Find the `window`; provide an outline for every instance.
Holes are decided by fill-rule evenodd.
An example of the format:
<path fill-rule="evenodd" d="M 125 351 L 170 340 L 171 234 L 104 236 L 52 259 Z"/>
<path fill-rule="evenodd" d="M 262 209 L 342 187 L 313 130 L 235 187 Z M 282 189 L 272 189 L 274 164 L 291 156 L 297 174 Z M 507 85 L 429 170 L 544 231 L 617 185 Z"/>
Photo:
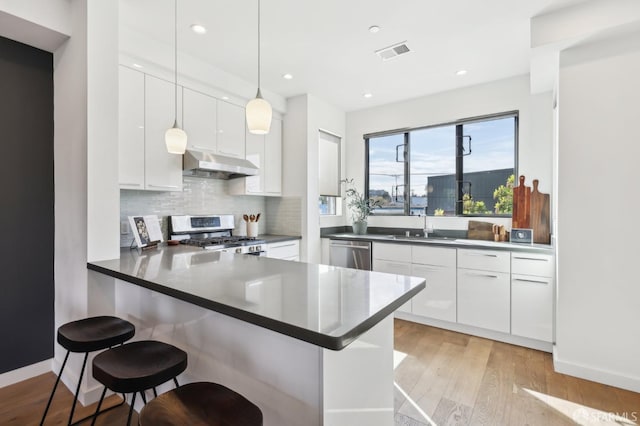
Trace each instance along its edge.
<path fill-rule="evenodd" d="M 323 131 L 319 131 L 318 150 L 319 179 L 318 183 L 319 195 L 319 211 L 320 215 L 335 215 L 341 210 L 340 197 L 341 193 L 340 176 L 340 137 L 334 135 Z"/>
<path fill-rule="evenodd" d="M 510 186 L 516 171 L 516 161 L 518 116 L 516 111 L 492 116 L 463 120 L 456 122 L 422 128 L 365 135 L 367 162 L 365 189 L 371 199 L 379 199 L 382 205 L 374 210 L 374 214 L 455 216 L 460 215 L 511 215 L 511 203 L 504 198 L 511 196 Z"/>

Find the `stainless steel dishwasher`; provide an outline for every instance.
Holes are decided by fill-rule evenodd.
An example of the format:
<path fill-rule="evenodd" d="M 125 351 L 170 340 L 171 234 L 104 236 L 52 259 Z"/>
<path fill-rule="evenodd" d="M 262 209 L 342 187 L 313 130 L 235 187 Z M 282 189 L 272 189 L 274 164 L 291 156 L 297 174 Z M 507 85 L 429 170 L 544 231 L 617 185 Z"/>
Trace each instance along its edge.
<path fill-rule="evenodd" d="M 371 242 L 363 241 L 341 240 L 330 240 L 330 264 L 334 266 L 344 267 L 365 270 L 371 270 Z"/>

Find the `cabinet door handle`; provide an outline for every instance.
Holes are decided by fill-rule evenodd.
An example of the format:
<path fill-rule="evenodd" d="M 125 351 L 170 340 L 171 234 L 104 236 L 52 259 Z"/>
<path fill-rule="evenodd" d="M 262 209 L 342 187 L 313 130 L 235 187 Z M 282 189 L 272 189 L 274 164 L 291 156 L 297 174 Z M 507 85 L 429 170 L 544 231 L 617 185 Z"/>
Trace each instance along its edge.
<path fill-rule="evenodd" d="M 530 279 L 517 278 L 513 278 L 514 281 L 528 282 L 533 283 L 544 284 L 546 285 L 550 283 L 549 281 L 538 280 Z"/>
<path fill-rule="evenodd" d="M 416 266 L 414 267 L 418 270 L 423 269 L 421 270 L 436 271 L 441 270 L 445 267 L 444 266 L 432 265 L 419 265 L 421 266 Z"/>
<path fill-rule="evenodd" d="M 470 256 L 474 256 L 489 257 L 497 258 L 499 256 L 495 254 L 482 253 L 476 252 L 467 252 L 466 254 Z"/>
<path fill-rule="evenodd" d="M 496 279 L 499 277 L 496 275 L 491 274 L 473 273 L 467 272 L 466 275 L 471 276 L 481 277 L 492 278 Z"/>
<path fill-rule="evenodd" d="M 139 187 L 142 185 L 138 183 L 126 183 L 122 182 L 121 184 L 120 182 L 120 185 L 133 186 Z"/>
<path fill-rule="evenodd" d="M 525 257 L 519 256 L 515 256 L 512 258 L 522 260 L 528 260 L 539 261 L 548 262 L 549 260 L 550 259 L 542 258 Z"/>
<path fill-rule="evenodd" d="M 148 184 L 149 187 L 159 188 L 172 189 L 176 189 L 179 187 L 176 185 L 162 185 Z"/>

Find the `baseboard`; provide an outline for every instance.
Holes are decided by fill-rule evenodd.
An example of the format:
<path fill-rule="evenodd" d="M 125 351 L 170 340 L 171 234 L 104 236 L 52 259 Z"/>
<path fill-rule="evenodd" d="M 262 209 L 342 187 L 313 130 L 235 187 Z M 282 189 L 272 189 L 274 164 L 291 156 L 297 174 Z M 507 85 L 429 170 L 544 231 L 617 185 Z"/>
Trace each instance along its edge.
<path fill-rule="evenodd" d="M 513 335 L 471 326 L 419 316 L 404 312 L 396 311 L 394 314 L 395 318 L 401 319 L 426 325 L 453 331 L 485 338 L 511 344 L 530 348 L 550 353 L 552 352 L 553 343 Z"/>
<path fill-rule="evenodd" d="M 553 353 L 554 369 L 556 372 L 604 384 L 631 391 L 640 393 L 640 377 L 631 377 L 607 370 L 598 369 L 588 365 L 566 361 L 561 359 L 556 346 L 554 346 Z"/>
<path fill-rule="evenodd" d="M 52 372 L 52 359 L 48 359 L 43 361 L 20 368 L 1 374 L 0 375 L 0 388 L 14 384 L 48 372 Z"/>

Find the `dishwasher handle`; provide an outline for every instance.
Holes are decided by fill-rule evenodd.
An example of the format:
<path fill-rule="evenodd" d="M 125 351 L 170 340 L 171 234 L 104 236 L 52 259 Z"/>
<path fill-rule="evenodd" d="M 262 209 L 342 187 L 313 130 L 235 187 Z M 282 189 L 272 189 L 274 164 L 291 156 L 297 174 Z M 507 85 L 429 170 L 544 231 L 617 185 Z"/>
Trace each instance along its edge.
<path fill-rule="evenodd" d="M 333 245 L 332 243 L 331 247 L 342 247 L 352 249 L 365 250 L 369 250 L 371 249 L 367 246 L 363 246 L 345 245 Z"/>

